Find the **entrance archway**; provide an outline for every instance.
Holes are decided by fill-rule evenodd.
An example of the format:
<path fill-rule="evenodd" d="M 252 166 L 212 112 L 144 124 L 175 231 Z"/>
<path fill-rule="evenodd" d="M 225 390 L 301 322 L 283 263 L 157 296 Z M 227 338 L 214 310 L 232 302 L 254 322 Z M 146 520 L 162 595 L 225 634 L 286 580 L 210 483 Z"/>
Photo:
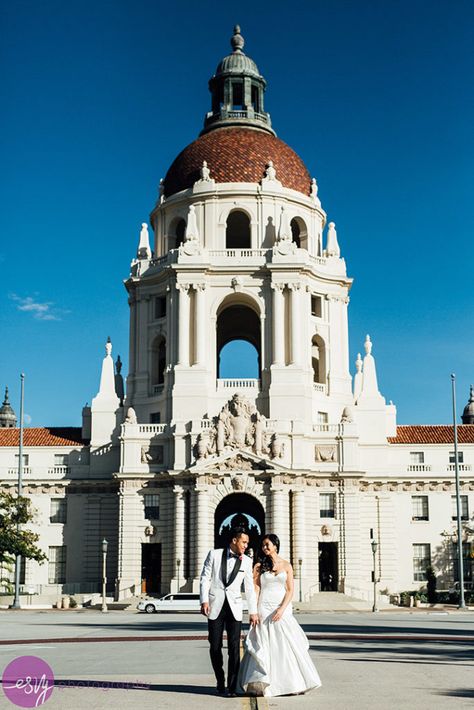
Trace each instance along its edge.
<path fill-rule="evenodd" d="M 254 560 L 259 546 L 261 537 L 265 532 L 265 513 L 263 508 L 259 501 L 254 497 L 245 493 L 232 493 L 225 497 L 216 508 L 214 520 L 214 535 L 216 548 L 223 547 L 228 544 L 228 538 L 230 531 L 233 527 L 242 527 L 248 534 L 250 539 L 249 546 L 253 551 Z"/>

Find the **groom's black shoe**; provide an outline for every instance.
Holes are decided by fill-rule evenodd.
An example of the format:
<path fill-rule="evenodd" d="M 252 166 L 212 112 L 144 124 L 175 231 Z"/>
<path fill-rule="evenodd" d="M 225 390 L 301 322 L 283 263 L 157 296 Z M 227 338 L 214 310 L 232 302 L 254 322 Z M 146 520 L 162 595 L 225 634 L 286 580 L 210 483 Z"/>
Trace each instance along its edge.
<path fill-rule="evenodd" d="M 235 689 L 234 690 L 228 689 L 227 694 L 226 692 L 226 697 L 232 698 L 230 697 L 236 697 L 237 695 Z"/>
<path fill-rule="evenodd" d="M 223 696 L 226 695 L 226 689 L 224 684 L 217 684 L 216 689 L 216 694 L 219 695 Z"/>

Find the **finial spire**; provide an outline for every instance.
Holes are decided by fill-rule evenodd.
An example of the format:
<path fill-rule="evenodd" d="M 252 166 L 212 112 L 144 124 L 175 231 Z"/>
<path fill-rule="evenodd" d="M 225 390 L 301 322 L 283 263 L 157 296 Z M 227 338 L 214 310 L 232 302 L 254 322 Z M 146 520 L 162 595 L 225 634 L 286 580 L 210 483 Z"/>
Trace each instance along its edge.
<path fill-rule="evenodd" d="M 234 28 L 233 35 L 230 41 L 232 48 L 234 53 L 241 52 L 243 48 L 245 43 L 244 39 L 240 33 L 241 31 L 239 25 L 235 25 Z"/>

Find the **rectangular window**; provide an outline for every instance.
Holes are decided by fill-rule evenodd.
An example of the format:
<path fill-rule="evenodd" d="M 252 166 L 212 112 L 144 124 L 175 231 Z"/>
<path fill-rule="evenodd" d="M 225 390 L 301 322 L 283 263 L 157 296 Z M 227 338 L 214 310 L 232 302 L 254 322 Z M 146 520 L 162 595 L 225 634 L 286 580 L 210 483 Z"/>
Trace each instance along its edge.
<path fill-rule="evenodd" d="M 49 563 L 48 564 L 48 578 L 49 584 L 63 584 L 66 580 L 66 546 L 54 546 L 49 547 L 48 556 Z"/>
<path fill-rule="evenodd" d="M 159 296 L 155 298 L 155 319 L 165 318 L 166 314 L 166 296 Z"/>
<path fill-rule="evenodd" d="M 424 452 L 410 452 L 410 463 L 413 464 L 424 464 Z"/>
<path fill-rule="evenodd" d="M 64 524 L 67 520 L 67 499 L 63 497 L 64 498 L 52 498 L 50 502 L 50 523 L 60 523 Z"/>
<path fill-rule="evenodd" d="M 453 451 L 449 452 L 449 463 L 454 464 L 455 464 L 455 453 L 456 452 Z M 464 463 L 463 454 L 464 452 L 458 450 L 458 463 Z"/>
<path fill-rule="evenodd" d="M 413 544 L 413 577 L 415 581 L 426 581 L 426 571 L 431 563 L 431 555 L 430 544 L 426 544 Z"/>
<path fill-rule="evenodd" d="M 317 423 L 320 424 L 327 424 L 328 422 L 328 413 L 326 412 L 318 411 L 317 414 Z"/>
<path fill-rule="evenodd" d="M 335 518 L 335 493 L 320 493 L 320 518 Z"/>
<path fill-rule="evenodd" d="M 464 582 L 472 582 L 473 577 L 474 557 L 474 545 L 470 542 L 462 542 L 463 568 Z M 459 568 L 458 551 L 457 540 L 452 547 L 452 555 L 455 581 L 459 581 Z"/>
<path fill-rule="evenodd" d="M 319 296 L 312 295 L 311 298 L 311 315 L 315 317 L 321 318 L 322 316 L 322 298 Z"/>
<path fill-rule="evenodd" d="M 460 495 L 460 511 L 462 520 L 469 520 L 468 501 L 468 495 Z M 456 496 L 451 496 L 452 504 L 452 520 L 457 520 L 457 503 Z"/>
<path fill-rule="evenodd" d="M 154 412 L 150 414 L 150 423 L 154 424 L 158 424 L 161 423 L 161 413 L 159 412 Z"/>
<path fill-rule="evenodd" d="M 29 454 L 23 454 L 23 467 L 25 467 L 29 466 Z M 15 454 L 15 463 L 16 467 L 18 467 L 19 461 L 19 454 Z"/>
<path fill-rule="evenodd" d="M 418 496 L 412 496 L 412 521 L 428 521 L 429 517 L 428 496 L 424 495 Z"/>
<path fill-rule="evenodd" d="M 144 514 L 146 519 L 153 520 L 159 520 L 159 494 L 144 494 Z"/>
<path fill-rule="evenodd" d="M 68 466 L 68 461 L 69 459 L 68 454 L 55 454 L 54 457 L 54 466 Z"/>

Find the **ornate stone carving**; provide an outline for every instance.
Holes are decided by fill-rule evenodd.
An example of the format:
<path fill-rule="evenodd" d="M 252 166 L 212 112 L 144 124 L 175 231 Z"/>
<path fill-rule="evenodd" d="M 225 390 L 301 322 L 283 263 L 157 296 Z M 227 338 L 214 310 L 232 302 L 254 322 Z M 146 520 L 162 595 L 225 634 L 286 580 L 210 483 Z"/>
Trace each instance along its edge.
<path fill-rule="evenodd" d="M 239 491 L 243 490 L 245 486 L 245 481 L 242 475 L 237 474 L 231 479 L 231 483 L 234 490 Z"/>
<path fill-rule="evenodd" d="M 148 445 L 142 446 L 141 453 L 141 463 L 149 464 L 154 465 L 159 465 L 163 464 L 164 457 L 163 456 L 163 446 L 159 445 Z"/>
<path fill-rule="evenodd" d="M 220 454 L 227 448 L 249 449 L 258 455 L 262 453 L 263 418 L 252 403 L 245 397 L 236 393 L 228 403 L 224 406 L 219 415 L 216 428 L 217 432 L 216 445 L 217 453 Z"/>
<path fill-rule="evenodd" d="M 271 438 L 270 443 L 268 449 L 271 459 L 280 459 L 284 457 L 285 449 L 285 445 L 282 439 L 277 434 L 273 434 Z"/>
<path fill-rule="evenodd" d="M 341 417 L 340 423 L 352 423 L 354 422 L 352 410 L 350 406 L 346 406 L 343 410 Z"/>
<path fill-rule="evenodd" d="M 331 527 L 328 525 L 323 525 L 321 528 L 321 533 L 323 536 L 327 536 L 331 535 L 332 531 Z"/>
<path fill-rule="evenodd" d="M 156 527 L 151 525 L 149 525 L 145 527 L 144 532 L 145 536 L 150 537 L 156 534 Z"/>
<path fill-rule="evenodd" d="M 320 207 L 321 206 L 321 202 L 318 196 L 318 186 L 317 182 L 315 178 L 313 178 L 311 182 L 310 194 L 315 204 Z"/>
<path fill-rule="evenodd" d="M 329 446 L 316 445 L 315 450 L 315 461 L 318 462 L 332 463 L 337 461 L 337 455 L 336 446 Z"/>
<path fill-rule="evenodd" d="M 126 418 L 125 419 L 125 423 L 133 424 L 137 424 L 137 416 L 135 411 L 133 407 L 129 407 L 127 410 Z"/>
<path fill-rule="evenodd" d="M 237 471 L 244 471 L 261 470 L 262 466 L 255 462 L 245 458 L 239 454 L 237 456 L 216 463 L 215 467 L 208 469 L 208 472 Z"/>

